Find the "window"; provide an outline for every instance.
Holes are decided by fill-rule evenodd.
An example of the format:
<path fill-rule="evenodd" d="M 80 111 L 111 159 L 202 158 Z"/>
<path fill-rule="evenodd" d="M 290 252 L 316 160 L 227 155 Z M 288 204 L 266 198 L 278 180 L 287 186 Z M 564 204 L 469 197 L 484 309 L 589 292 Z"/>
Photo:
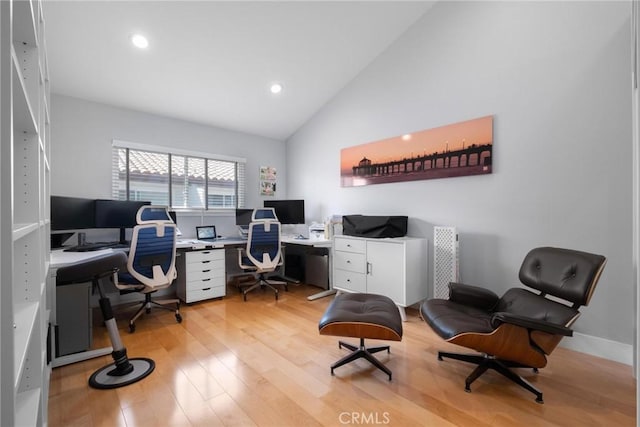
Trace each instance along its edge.
<path fill-rule="evenodd" d="M 209 158 L 205 155 L 159 152 L 152 149 L 138 149 L 137 144 L 117 143 L 114 140 L 112 170 L 112 190 L 113 198 L 121 200 L 141 200 L 150 201 L 154 204 L 165 205 L 175 208 L 194 209 L 232 209 L 244 207 L 245 197 L 245 161 L 241 159 L 229 160 Z"/>

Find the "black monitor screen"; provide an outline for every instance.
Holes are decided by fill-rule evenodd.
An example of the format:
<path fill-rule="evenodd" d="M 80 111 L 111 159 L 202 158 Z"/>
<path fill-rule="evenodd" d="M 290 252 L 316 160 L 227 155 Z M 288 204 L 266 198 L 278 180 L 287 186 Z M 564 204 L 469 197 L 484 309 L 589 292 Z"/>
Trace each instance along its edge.
<path fill-rule="evenodd" d="M 52 231 L 73 230 L 95 228 L 95 200 L 82 198 L 61 196 L 56 196 L 52 195 L 50 199 L 50 207 L 51 211 L 50 215 Z"/>
<path fill-rule="evenodd" d="M 236 209 L 236 225 L 243 226 L 247 226 L 251 223 L 253 211 L 253 209 Z"/>
<path fill-rule="evenodd" d="M 136 224 L 136 216 L 137 212 L 141 206 L 151 204 L 147 201 L 133 201 L 111 200 L 103 200 L 99 199 L 95 201 L 95 220 L 97 228 L 133 228 Z"/>
<path fill-rule="evenodd" d="M 274 208 L 277 217 L 280 223 L 285 224 L 305 224 L 304 200 L 264 200 L 264 207 Z"/>

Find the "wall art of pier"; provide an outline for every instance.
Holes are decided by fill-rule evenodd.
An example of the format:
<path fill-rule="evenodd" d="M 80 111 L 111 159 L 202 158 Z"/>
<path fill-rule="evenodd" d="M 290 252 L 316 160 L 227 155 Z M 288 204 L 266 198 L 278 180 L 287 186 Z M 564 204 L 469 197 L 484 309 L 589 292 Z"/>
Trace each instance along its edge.
<path fill-rule="evenodd" d="M 444 151 L 381 162 L 373 162 L 365 157 L 356 165 L 352 167 L 352 176 L 342 175 L 342 186 L 354 186 L 405 181 L 487 174 L 492 173 L 492 144 L 473 144 L 463 148 L 450 151 Z"/>

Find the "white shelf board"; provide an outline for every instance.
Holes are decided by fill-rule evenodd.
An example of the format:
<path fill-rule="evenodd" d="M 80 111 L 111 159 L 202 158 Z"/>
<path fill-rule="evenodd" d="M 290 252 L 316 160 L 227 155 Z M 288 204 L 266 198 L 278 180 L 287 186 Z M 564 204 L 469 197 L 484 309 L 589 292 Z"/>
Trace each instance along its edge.
<path fill-rule="evenodd" d="M 15 382 L 14 386 L 16 390 L 19 383 L 26 358 L 28 344 L 34 329 L 35 321 L 39 306 L 39 302 L 15 303 L 14 310 L 14 358 Z"/>
<path fill-rule="evenodd" d="M 13 1 L 13 19 L 14 25 L 13 31 L 14 41 L 22 43 L 26 43 L 33 46 L 38 46 L 37 37 L 36 22 L 31 1 Z M 15 23 L 20 23 L 20 25 L 16 25 Z"/>
<path fill-rule="evenodd" d="M 38 221 L 33 223 L 20 223 L 14 224 L 13 231 L 13 241 L 16 241 L 32 232 L 36 231 L 40 225 Z"/>
<path fill-rule="evenodd" d="M 38 419 L 41 395 L 41 388 L 36 388 L 17 394 L 16 397 L 16 405 L 15 422 L 14 426 L 36 426 Z"/>
<path fill-rule="evenodd" d="M 31 134 L 36 134 L 38 129 L 33 111 L 31 107 L 27 92 L 16 54 L 13 48 L 12 48 L 13 76 L 13 87 L 14 91 L 13 95 L 14 109 L 13 113 L 14 121 L 14 132 L 23 132 Z"/>

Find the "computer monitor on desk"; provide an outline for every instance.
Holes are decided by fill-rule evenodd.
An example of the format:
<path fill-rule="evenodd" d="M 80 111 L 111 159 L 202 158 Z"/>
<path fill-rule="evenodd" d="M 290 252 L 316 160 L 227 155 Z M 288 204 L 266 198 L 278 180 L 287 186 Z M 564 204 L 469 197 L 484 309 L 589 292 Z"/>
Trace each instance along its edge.
<path fill-rule="evenodd" d="M 125 232 L 127 228 L 132 228 L 137 224 L 136 219 L 136 215 L 140 207 L 146 205 L 150 205 L 152 202 L 144 201 L 105 200 L 99 199 L 95 201 L 95 222 L 96 228 L 116 228 L 120 230 L 119 239 L 119 244 L 124 245 L 128 243 L 125 237 Z"/>
<path fill-rule="evenodd" d="M 305 217 L 304 200 L 266 200 L 263 202 L 265 208 L 274 208 L 278 221 L 282 224 L 305 224 Z"/>
<path fill-rule="evenodd" d="M 252 219 L 253 209 L 236 209 L 235 215 L 236 221 L 236 225 L 238 226 L 239 232 L 241 237 L 246 239 L 248 236 L 249 225 Z"/>
<path fill-rule="evenodd" d="M 50 211 L 51 245 L 52 248 L 58 248 L 77 231 L 81 231 L 87 229 L 95 228 L 95 199 L 52 195 L 50 198 Z"/>

